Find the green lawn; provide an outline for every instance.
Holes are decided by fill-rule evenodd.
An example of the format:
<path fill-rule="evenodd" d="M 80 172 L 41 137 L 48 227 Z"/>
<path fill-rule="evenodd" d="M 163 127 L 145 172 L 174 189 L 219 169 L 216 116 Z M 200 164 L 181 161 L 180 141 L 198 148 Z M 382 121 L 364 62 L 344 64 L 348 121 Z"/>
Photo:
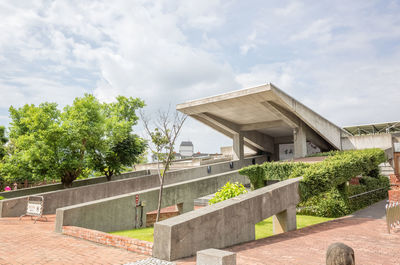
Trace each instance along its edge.
<path fill-rule="evenodd" d="M 273 217 L 270 217 L 260 222 L 255 225 L 255 234 L 256 240 L 259 239 L 267 237 L 273 235 L 272 218 Z M 301 215 L 297 215 L 296 217 L 297 221 L 297 228 L 299 229 L 308 226 L 332 220 L 335 218 L 330 218 L 320 217 Z"/>
<path fill-rule="evenodd" d="M 129 230 L 125 230 L 113 232 L 110 233 L 112 234 L 129 237 L 138 239 L 150 242 L 153 242 L 154 227 L 148 227 L 146 228 L 142 228 Z"/>
<path fill-rule="evenodd" d="M 153 242 L 153 236 L 154 230 L 152 226 L 147 228 L 143 228 L 130 230 L 118 231 L 110 233 L 114 234 L 134 238 L 146 241 Z M 256 240 L 267 237 L 273 235 L 272 230 L 272 217 L 259 222 L 255 226 Z M 301 215 L 297 215 L 297 228 L 299 229 L 308 226 L 328 221 L 335 218 L 329 218 L 310 216 Z"/>

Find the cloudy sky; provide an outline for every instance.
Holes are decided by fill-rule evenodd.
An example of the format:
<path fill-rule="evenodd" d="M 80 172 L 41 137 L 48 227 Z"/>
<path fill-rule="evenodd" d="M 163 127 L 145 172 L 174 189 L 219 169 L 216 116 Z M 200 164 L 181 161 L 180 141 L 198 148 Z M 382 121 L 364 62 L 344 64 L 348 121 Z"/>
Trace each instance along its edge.
<path fill-rule="evenodd" d="M 93 93 L 103 101 L 112 101 L 116 95 L 139 97 L 145 100 L 147 114 L 190 100 L 271 82 L 339 126 L 400 120 L 400 1 L 355 0 L 351 1 L 309 1 L 219 0 L 105 1 L 80 1 L 0 0 L 0 125 L 8 125 L 8 108 L 12 105 L 18 107 L 28 103 L 37 104 L 46 101 L 57 102 L 61 108 L 85 93 Z M 230 145 L 231 141 L 196 121 L 189 120 L 185 126 L 180 140 L 193 140 L 196 151 L 217 152 L 220 145 Z"/>

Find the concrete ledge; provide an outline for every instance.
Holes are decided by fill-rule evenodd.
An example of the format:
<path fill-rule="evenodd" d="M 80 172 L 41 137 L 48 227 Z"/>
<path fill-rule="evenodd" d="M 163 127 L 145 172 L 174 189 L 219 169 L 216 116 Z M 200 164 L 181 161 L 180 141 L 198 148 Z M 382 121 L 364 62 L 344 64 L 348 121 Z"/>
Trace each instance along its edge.
<path fill-rule="evenodd" d="M 211 249 L 202 250 L 197 252 L 196 265 L 236 265 L 236 253 L 211 248 Z"/>
<path fill-rule="evenodd" d="M 159 187 L 116 196 L 57 209 L 56 214 L 56 226 L 55 231 L 60 233 L 63 226 L 77 226 L 106 232 L 130 229 L 135 228 L 135 212 L 137 209 L 135 206 L 135 197 L 139 194 L 139 202 L 146 202 L 143 210 L 142 223 L 146 225 L 146 213 L 157 209 Z M 248 183 L 247 177 L 240 175 L 237 170 L 228 172 L 181 182 L 177 184 L 172 184 L 164 186 L 162 203 L 162 208 L 172 205 L 182 204 L 180 212 L 184 213 L 193 210 L 194 204 L 194 199 L 210 194 L 214 193 L 229 181 L 233 182 Z"/>
<path fill-rule="evenodd" d="M 139 176 L 131 178 L 113 181 L 80 187 L 36 194 L 44 197 L 44 214 L 54 214 L 57 208 L 69 206 L 101 199 L 158 187 L 159 187 L 159 180 L 158 175 L 153 175 Z M 210 165 L 212 173 L 208 173 L 207 169 L 208 165 L 192 169 L 188 169 L 168 172 L 165 178 L 165 185 L 178 183 L 184 181 L 191 180 L 226 172 L 232 172 L 240 168 L 240 161 L 233 161 L 234 169 L 230 168 L 229 163 L 231 162 L 226 162 Z M 28 196 L 2 200 L 0 202 L 0 217 L 17 217 L 25 214 Z M 257 163 L 263 163 L 266 159 L 265 155 L 246 158 L 245 165 L 249 165 L 254 158 Z"/>
<path fill-rule="evenodd" d="M 292 211 L 300 200 L 298 189 L 300 178 L 296 178 L 283 181 L 216 204 L 212 205 L 156 223 L 154 227 L 154 236 L 153 257 L 169 261 L 195 255 L 197 251 L 210 248 L 217 248 L 219 249 L 246 242 L 251 241 L 255 239 L 255 224 L 273 215 L 279 215 L 274 225 L 280 225 L 280 229 L 286 231 L 295 229 L 296 225 L 295 216 Z"/>
<path fill-rule="evenodd" d="M 54 184 L 49 184 L 35 187 L 18 189 L 18 190 L 6 192 L 0 192 L 0 196 L 4 197 L 5 199 L 9 199 L 14 198 L 42 193 L 60 190 L 63 190 L 64 188 L 62 183 L 56 183 Z M 107 179 L 104 175 L 99 177 L 95 177 L 86 179 L 79 180 L 75 180 L 72 184 L 73 188 L 107 182 Z M 146 175 L 150 175 L 150 170 L 140 170 L 131 172 L 123 173 L 119 175 L 115 175 L 111 177 L 111 181 L 137 177 Z"/>

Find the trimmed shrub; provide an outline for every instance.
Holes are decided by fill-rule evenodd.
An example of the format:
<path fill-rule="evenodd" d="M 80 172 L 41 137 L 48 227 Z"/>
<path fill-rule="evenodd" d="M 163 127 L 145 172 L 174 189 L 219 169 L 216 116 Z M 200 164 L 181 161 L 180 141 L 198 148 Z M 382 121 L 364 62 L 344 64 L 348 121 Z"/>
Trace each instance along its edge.
<path fill-rule="evenodd" d="M 300 214 L 317 216 L 332 217 L 338 217 L 346 215 L 351 212 L 350 208 L 348 204 L 346 196 L 336 188 L 332 188 L 330 191 L 320 194 L 311 198 L 307 201 L 300 204 L 300 210 L 297 212 Z"/>
<path fill-rule="evenodd" d="M 310 166 L 310 164 L 299 162 L 267 162 L 260 165 L 253 165 L 240 169 L 239 173 L 248 177 L 250 181 L 252 190 L 264 187 L 267 180 L 283 180 L 302 175 L 304 169 Z"/>
<path fill-rule="evenodd" d="M 215 195 L 212 199 L 209 200 L 209 205 L 210 205 L 229 199 L 237 196 L 243 194 L 247 193 L 247 191 L 243 185 L 237 182 L 233 183 L 227 182 Z"/>
<path fill-rule="evenodd" d="M 0 196 L 0 200 L 4 199 L 4 197 Z"/>
<path fill-rule="evenodd" d="M 331 156 L 322 162 L 313 164 L 303 172 L 302 189 L 302 195 L 301 193 L 302 200 L 306 200 L 321 193 L 327 192 L 329 190 L 333 187 L 337 187 L 345 183 L 354 177 L 361 175 L 368 176 L 371 171 L 375 172 L 378 168 L 379 164 L 385 161 L 386 159 L 384 152 L 380 149 L 367 149 L 363 150 L 359 150 L 340 152 L 337 155 Z"/>
<path fill-rule="evenodd" d="M 260 165 L 250 165 L 252 166 L 245 167 L 239 170 L 239 173 L 248 177 L 250 181 L 252 190 L 264 187 L 265 186 L 264 182 L 265 178 L 265 172 L 264 168 Z"/>
<path fill-rule="evenodd" d="M 377 194 L 366 195 L 362 202 L 353 203 L 347 198 L 350 196 L 375 189 L 379 187 L 388 187 L 388 178 L 379 176 L 379 164 L 386 161 L 385 153 L 380 149 L 367 149 L 363 150 L 339 151 L 333 151 L 325 153 L 328 157 L 322 162 L 312 164 L 280 162 L 267 162 L 261 165 L 256 165 L 242 169 L 238 172 L 249 177 L 253 189 L 261 188 L 265 186 L 265 180 L 276 179 L 283 180 L 302 176 L 303 180 L 300 183 L 300 189 L 301 203 L 304 207 L 302 212 L 306 211 L 310 214 L 328 217 L 335 217 L 344 215 L 355 209 L 365 206 L 368 200 L 373 201 L 383 197 L 386 193 L 384 192 Z M 357 176 L 363 176 L 360 181 L 361 187 L 357 188 L 347 186 L 347 182 Z"/>

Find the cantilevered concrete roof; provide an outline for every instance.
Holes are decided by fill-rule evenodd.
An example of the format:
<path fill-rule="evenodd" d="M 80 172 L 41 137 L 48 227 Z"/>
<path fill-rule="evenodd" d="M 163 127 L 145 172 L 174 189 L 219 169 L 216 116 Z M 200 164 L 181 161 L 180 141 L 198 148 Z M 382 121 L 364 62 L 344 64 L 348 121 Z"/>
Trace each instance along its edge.
<path fill-rule="evenodd" d="M 261 86 L 239 90 L 223 94 L 179 104 L 176 106 L 178 110 L 213 128 L 227 136 L 232 138 L 235 133 L 242 133 L 246 145 L 252 148 L 274 153 L 274 144 L 293 142 L 293 131 L 295 131 L 301 126 L 306 129 L 307 140 L 312 142 L 324 150 L 332 148 L 341 149 L 341 134 L 345 132 L 340 128 L 271 84 L 267 84 Z"/>

